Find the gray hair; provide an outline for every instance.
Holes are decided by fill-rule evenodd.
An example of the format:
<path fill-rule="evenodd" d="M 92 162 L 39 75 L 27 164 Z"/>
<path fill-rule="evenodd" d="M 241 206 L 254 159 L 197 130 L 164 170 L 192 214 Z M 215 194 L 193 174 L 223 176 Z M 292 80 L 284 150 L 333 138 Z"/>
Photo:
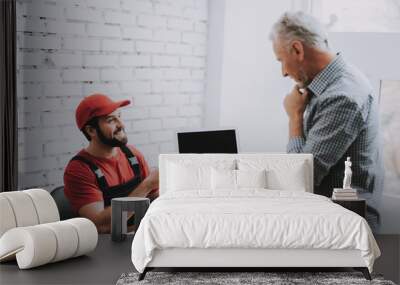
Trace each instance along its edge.
<path fill-rule="evenodd" d="M 329 50 L 328 39 L 327 33 L 322 23 L 313 17 L 305 13 L 301 12 L 285 12 L 273 26 L 271 31 L 270 38 L 273 41 L 277 40 L 278 38 L 284 40 L 288 44 L 294 40 L 298 40 L 302 42 L 306 45 L 312 47 L 316 47 L 323 50 Z"/>

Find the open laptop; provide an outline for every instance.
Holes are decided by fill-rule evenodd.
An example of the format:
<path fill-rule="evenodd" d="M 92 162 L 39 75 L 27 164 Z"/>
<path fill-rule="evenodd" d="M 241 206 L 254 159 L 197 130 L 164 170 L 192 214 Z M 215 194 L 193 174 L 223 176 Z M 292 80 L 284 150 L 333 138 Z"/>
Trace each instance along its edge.
<path fill-rule="evenodd" d="M 236 133 L 234 129 L 227 129 L 225 130 L 199 131 L 193 132 L 177 132 L 179 154 L 180 153 L 238 153 L 237 142 L 236 137 Z"/>

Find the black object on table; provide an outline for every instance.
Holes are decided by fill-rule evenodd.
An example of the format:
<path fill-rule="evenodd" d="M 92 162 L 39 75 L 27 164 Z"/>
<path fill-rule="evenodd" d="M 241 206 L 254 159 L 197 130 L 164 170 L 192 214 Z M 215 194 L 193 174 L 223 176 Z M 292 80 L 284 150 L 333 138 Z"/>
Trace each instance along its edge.
<path fill-rule="evenodd" d="M 150 200 L 148 198 L 136 197 L 122 197 L 120 198 L 113 198 L 111 201 L 112 212 L 111 219 L 111 235 L 112 241 L 121 241 L 125 240 L 127 232 L 127 212 L 134 212 L 134 224 L 137 228 L 139 225 L 141 220 L 144 216 L 150 204 Z"/>
<path fill-rule="evenodd" d="M 338 204 L 347 209 L 356 213 L 364 218 L 366 217 L 366 201 L 367 200 L 358 198 L 359 199 L 355 199 L 349 200 L 332 199 L 333 202 Z"/>

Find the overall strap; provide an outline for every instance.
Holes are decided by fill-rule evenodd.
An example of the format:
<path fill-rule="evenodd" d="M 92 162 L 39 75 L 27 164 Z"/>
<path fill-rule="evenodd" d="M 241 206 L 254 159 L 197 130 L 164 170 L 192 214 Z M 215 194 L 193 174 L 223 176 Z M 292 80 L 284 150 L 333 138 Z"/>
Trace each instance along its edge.
<path fill-rule="evenodd" d="M 107 188 L 108 190 L 108 185 L 104 175 L 100 168 L 97 167 L 93 162 L 82 156 L 76 155 L 71 160 L 71 161 L 76 160 L 81 161 L 89 166 L 91 170 L 92 170 L 96 177 L 96 179 L 102 192 L 104 193 Z"/>
<path fill-rule="evenodd" d="M 119 147 L 125 155 L 131 167 L 134 174 L 134 178 L 125 183 L 115 186 L 109 187 L 104 175 L 100 168 L 94 163 L 88 159 L 82 156 L 76 155 L 70 160 L 78 160 L 83 162 L 88 165 L 96 177 L 99 187 L 103 194 L 104 206 L 110 206 L 112 198 L 121 197 L 126 197 L 142 182 L 142 178 L 140 170 L 139 163 L 137 159 L 128 147 L 124 146 Z"/>
<path fill-rule="evenodd" d="M 122 197 L 127 197 L 130 193 L 134 191 L 141 182 L 140 177 L 134 177 L 126 183 L 114 186 L 112 186 L 105 192 L 103 192 L 103 195 L 104 205 L 107 206 L 111 205 L 111 201 L 113 198 Z"/>
<path fill-rule="evenodd" d="M 137 157 L 135 157 L 131 150 L 125 145 L 124 145 L 120 147 L 120 148 L 125 155 L 130 165 L 135 176 L 135 177 L 139 177 L 140 182 L 142 180 L 139 163 Z"/>

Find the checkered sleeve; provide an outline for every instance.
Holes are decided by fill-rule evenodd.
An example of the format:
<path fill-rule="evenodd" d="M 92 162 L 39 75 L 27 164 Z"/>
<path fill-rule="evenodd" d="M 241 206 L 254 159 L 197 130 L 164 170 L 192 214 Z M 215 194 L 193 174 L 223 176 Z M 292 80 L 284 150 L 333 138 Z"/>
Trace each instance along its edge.
<path fill-rule="evenodd" d="M 287 147 L 287 152 L 290 153 L 302 153 L 303 146 L 304 146 L 306 141 L 305 140 L 303 137 L 292 137 L 291 139 L 290 137 Z"/>
<path fill-rule="evenodd" d="M 311 153 L 314 157 L 314 184 L 318 186 L 322 180 L 328 173 L 329 169 L 337 163 L 342 158 L 346 151 L 356 138 L 362 129 L 364 122 L 361 110 L 357 103 L 353 101 L 347 96 L 333 96 L 324 99 L 320 104 L 315 116 L 312 121 L 312 126 L 305 138 L 293 138 L 289 140 L 287 149 L 289 153 Z"/>

